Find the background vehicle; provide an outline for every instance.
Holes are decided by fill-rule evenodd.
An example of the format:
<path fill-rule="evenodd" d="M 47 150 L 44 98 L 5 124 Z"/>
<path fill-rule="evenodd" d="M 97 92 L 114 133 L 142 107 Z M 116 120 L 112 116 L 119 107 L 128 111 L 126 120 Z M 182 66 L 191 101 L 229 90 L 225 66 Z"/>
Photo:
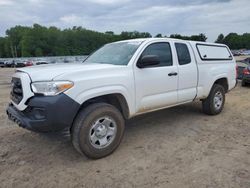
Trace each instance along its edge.
<path fill-rule="evenodd" d="M 245 68 L 244 67 L 243 73 L 242 82 L 242 86 L 247 86 L 245 85 L 250 83 L 250 65 L 248 66 Z"/>
<path fill-rule="evenodd" d="M 0 62 L 0 66 L 1 68 L 5 67 L 5 62 L 1 61 Z"/>
<path fill-rule="evenodd" d="M 238 75 L 237 73 L 238 77 L 237 78 L 241 80 L 243 77 L 243 71 L 246 67 L 250 65 L 250 58 L 246 58 L 240 61 L 237 61 L 238 69 Z"/>
<path fill-rule="evenodd" d="M 26 67 L 29 66 L 33 66 L 34 65 L 32 61 L 28 60 L 23 62 Z"/>
<path fill-rule="evenodd" d="M 245 56 L 250 55 L 250 50 L 246 50 L 242 52 L 241 51 L 241 55 L 247 55 Z"/>
<path fill-rule="evenodd" d="M 246 64 L 250 65 L 250 58 L 248 58 L 250 57 L 246 58 L 240 61 L 243 63 L 247 63 Z"/>
<path fill-rule="evenodd" d="M 126 119 L 145 113 L 186 103 L 201 100 L 204 113 L 211 115 L 217 115 L 223 110 L 225 99 L 225 94 L 235 87 L 237 70 L 232 54 L 226 45 L 164 38 L 151 38 L 149 39 L 139 39 L 117 42 L 105 45 L 90 56 L 81 64 L 61 64 L 46 66 L 18 69 L 12 79 L 13 86 L 11 94 L 11 103 L 7 110 L 8 116 L 20 126 L 35 131 L 44 132 L 61 130 L 66 128 L 70 129 L 73 144 L 77 151 L 91 158 L 100 158 L 111 154 L 119 145 L 123 136 Z"/>
<path fill-rule="evenodd" d="M 66 58 L 63 60 L 63 63 L 70 63 L 70 60 Z"/>
<path fill-rule="evenodd" d="M 16 67 L 16 64 L 14 60 L 10 61 L 7 61 L 5 65 L 7 66 L 5 67 Z"/>
<path fill-rule="evenodd" d="M 26 65 L 24 64 L 26 63 L 20 60 L 16 60 L 15 63 L 15 67 L 25 67 Z"/>
<path fill-rule="evenodd" d="M 10 60 L 12 61 L 7 61 L 5 65 L 7 66 L 5 67 L 25 67 L 25 63 L 23 61 L 17 60 Z"/>
<path fill-rule="evenodd" d="M 41 65 L 48 64 L 48 62 L 46 61 L 37 61 L 33 63 L 35 64 L 33 65 Z"/>
<path fill-rule="evenodd" d="M 237 62 L 237 67 L 238 65 L 237 72 L 237 79 L 238 79 L 242 80 L 243 76 L 243 71 L 248 65 L 248 64 L 240 62 Z"/>
<path fill-rule="evenodd" d="M 232 51 L 233 56 L 240 56 L 241 55 L 241 51 L 237 50 L 233 50 L 235 51 Z"/>

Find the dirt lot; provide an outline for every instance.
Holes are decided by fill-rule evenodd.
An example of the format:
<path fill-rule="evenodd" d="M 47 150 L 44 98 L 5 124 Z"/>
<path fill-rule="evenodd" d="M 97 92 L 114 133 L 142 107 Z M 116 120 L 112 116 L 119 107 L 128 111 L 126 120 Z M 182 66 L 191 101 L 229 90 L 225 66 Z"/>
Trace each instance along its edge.
<path fill-rule="evenodd" d="M 60 133 L 40 134 L 31 132 L 18 127 L 8 120 L 5 114 L 5 109 L 9 100 L 10 76 L 14 71 L 10 69 L 0 69 L 0 187 L 126 187 L 190 187 L 194 188 L 211 187 L 230 187 L 234 188 L 241 187 L 250 188 L 250 182 L 250 87 L 246 88 L 239 86 L 227 95 L 227 99 L 224 111 L 219 116 L 208 116 L 201 113 L 201 106 L 199 102 L 160 111 L 138 117 L 128 122 L 123 141 L 117 151 L 106 158 L 98 160 L 90 160 L 76 152 L 71 144 L 68 132 Z"/>

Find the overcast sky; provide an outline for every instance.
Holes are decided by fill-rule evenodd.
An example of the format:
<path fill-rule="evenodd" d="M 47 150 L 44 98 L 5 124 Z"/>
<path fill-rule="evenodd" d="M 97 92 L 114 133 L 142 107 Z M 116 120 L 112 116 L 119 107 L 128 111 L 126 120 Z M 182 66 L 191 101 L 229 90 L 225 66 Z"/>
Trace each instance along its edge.
<path fill-rule="evenodd" d="M 6 29 L 16 25 L 25 25 L 30 26 L 34 23 L 38 23 L 42 25 L 51 26 L 56 26 L 60 28 L 66 28 L 74 26 L 81 26 L 86 28 L 103 32 L 111 30 L 118 34 L 122 31 L 132 31 L 137 30 L 150 32 L 153 36 L 160 32 L 164 35 L 169 35 L 174 33 L 178 33 L 184 35 L 189 35 L 203 33 L 207 35 L 210 41 L 214 41 L 220 33 L 227 34 L 231 32 L 236 32 L 241 34 L 245 32 L 250 32 L 250 0 L 0 0 L 0 36 L 4 36 Z"/>

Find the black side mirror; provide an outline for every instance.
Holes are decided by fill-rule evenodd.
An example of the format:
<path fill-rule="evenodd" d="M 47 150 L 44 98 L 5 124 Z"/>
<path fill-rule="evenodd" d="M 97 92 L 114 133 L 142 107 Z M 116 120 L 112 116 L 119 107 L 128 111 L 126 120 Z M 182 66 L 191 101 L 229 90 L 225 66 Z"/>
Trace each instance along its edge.
<path fill-rule="evenodd" d="M 142 57 L 141 57 L 137 63 L 137 67 L 139 68 L 143 68 L 150 67 L 160 64 L 160 60 L 158 56 L 156 55 L 146 55 Z"/>

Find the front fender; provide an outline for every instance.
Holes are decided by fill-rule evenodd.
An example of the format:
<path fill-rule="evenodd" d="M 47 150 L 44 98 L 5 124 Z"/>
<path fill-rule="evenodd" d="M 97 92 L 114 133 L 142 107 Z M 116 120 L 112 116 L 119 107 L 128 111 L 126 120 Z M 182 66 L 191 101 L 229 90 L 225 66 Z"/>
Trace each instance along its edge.
<path fill-rule="evenodd" d="M 106 86 L 94 88 L 92 88 L 88 90 L 86 90 L 78 94 L 74 100 L 80 104 L 80 105 L 87 101 L 88 100 L 93 98 L 98 97 L 105 95 L 112 94 L 121 94 L 125 99 L 128 105 L 129 109 L 129 113 L 130 115 L 134 113 L 134 109 L 135 109 L 132 96 L 132 93 L 129 92 L 128 89 L 123 86 L 119 85 L 112 85 L 110 86 Z"/>

